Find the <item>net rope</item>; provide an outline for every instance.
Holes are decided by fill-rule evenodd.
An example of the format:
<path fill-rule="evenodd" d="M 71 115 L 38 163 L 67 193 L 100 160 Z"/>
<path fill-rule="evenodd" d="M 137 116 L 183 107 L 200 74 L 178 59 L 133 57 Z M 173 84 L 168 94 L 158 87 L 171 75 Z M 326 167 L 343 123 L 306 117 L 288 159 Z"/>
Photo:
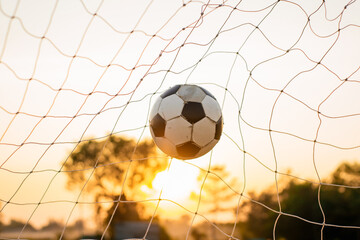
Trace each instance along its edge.
<path fill-rule="evenodd" d="M 182 209 L 192 216 L 185 239 L 190 239 L 190 235 L 197 218 L 206 221 L 227 239 L 242 239 L 235 235 L 242 201 L 250 201 L 277 214 L 273 229 L 273 239 L 275 239 L 278 220 L 283 215 L 322 227 L 319 239 L 323 240 L 324 227 L 360 229 L 360 226 L 352 226 L 328 223 L 321 202 L 321 188 L 325 186 L 359 190 L 360 186 L 335 184 L 324 182 L 320 173 L 316 154 L 319 148 L 324 146 L 343 151 L 360 149 L 360 143 L 350 145 L 334 143 L 322 140 L 319 136 L 324 120 L 331 119 L 342 120 L 360 116 L 360 112 L 335 114 L 322 111 L 322 107 L 341 89 L 348 84 L 359 84 L 358 75 L 359 66 L 345 75 L 340 74 L 324 61 L 339 46 L 338 42 L 343 33 L 359 31 L 360 25 L 354 20 L 359 20 L 355 10 L 359 3 L 354 0 L 343 2 L 338 14 L 330 14 L 329 10 L 332 6 L 328 0 L 314 2 L 312 8 L 307 8 L 300 3 L 285 0 L 271 1 L 253 9 L 249 8 L 243 1 L 180 1 L 177 6 L 155 31 L 145 30 L 139 26 L 152 14 L 152 8 L 156 0 L 149 1 L 141 8 L 136 9 L 138 16 L 132 27 L 125 30 L 118 27 L 101 12 L 107 0 L 100 1 L 95 7 L 89 8 L 87 1 L 80 0 L 78 10 L 89 16 L 88 21 L 83 27 L 73 52 L 62 48 L 49 32 L 58 25 L 53 24 L 61 1 L 53 1 L 45 29 L 41 34 L 31 31 L 22 17 L 24 1 L 17 0 L 11 12 L 7 6 L 9 1 L 0 1 L 0 12 L 2 24 L 0 62 L 3 78 L 7 78 L 6 71 L 16 80 L 25 84 L 24 92 L 12 92 L 21 99 L 17 107 L 11 107 L 6 101 L 0 102 L 0 111 L 10 119 L 1 123 L 0 147 L 12 150 L 2 153 L 0 164 L 0 175 L 5 173 L 24 177 L 6 199 L 0 195 L 0 215 L 10 206 L 32 206 L 33 208 L 17 238 L 22 239 L 25 230 L 41 206 L 65 203 L 72 205 L 59 239 L 63 239 L 76 208 L 80 205 L 108 204 L 115 203 L 115 207 L 101 237 L 104 239 L 119 205 L 123 203 L 156 203 L 143 240 L 147 235 L 162 202 L 167 202 Z M 154 99 L 171 85 L 189 83 L 193 83 L 197 72 L 207 71 L 199 68 L 212 68 L 205 62 L 215 56 L 225 56 L 229 61 L 227 73 L 220 82 L 194 82 L 200 85 L 216 89 L 218 96 L 222 96 L 220 103 L 224 112 L 225 126 L 222 139 L 233 145 L 241 154 L 242 172 L 237 175 L 242 184 L 237 190 L 225 179 L 212 170 L 213 162 L 213 151 L 206 156 L 209 160 L 207 168 L 198 166 L 194 160 L 183 162 L 205 174 L 201 184 L 196 210 L 191 209 L 172 199 L 163 198 L 161 189 L 159 197 L 134 201 L 121 199 L 133 162 L 150 160 L 147 158 L 137 159 L 133 157 L 106 164 L 100 164 L 99 159 L 112 135 L 137 133 L 137 146 L 149 131 L 148 116 Z M 80 191 L 74 193 L 74 200 L 45 200 L 49 190 L 59 175 L 70 171 L 63 169 L 67 160 L 80 144 L 96 140 L 104 140 L 105 142 L 92 168 L 69 170 L 74 172 L 79 171 L 90 172 Z M 199 211 L 202 200 L 203 188 L 209 176 L 215 177 L 237 196 L 236 215 L 231 232 L 224 231 L 210 218 Z M 322 213 L 322 222 L 317 222 L 283 211 L 280 197 L 279 176 L 317 185 L 317 203 Z M 312 144 L 312 155 L 311 159 L 317 180 L 313 180 L 290 173 L 281 171 L 278 167 L 278 149 L 274 138 L 280 135 Z M 109 201 L 82 201 L 81 198 L 87 185 L 96 169 L 127 162 L 127 170 L 119 184 L 121 192 L 117 199 Z M 285 97 L 301 105 L 307 110 L 316 114 L 318 122 L 312 138 L 274 127 L 274 118 L 280 99 Z M 331 84 L 331 89 L 315 107 L 288 90 L 296 79 L 319 69 L 323 70 L 337 80 L 336 84 Z M 249 171 L 245 169 L 249 161 L 256 161 L 260 167 L 273 174 L 277 197 L 278 209 L 274 209 L 246 194 Z M 286 47 L 272 39 L 274 33 L 269 33 L 264 25 L 277 9 L 283 7 L 293 8 L 300 12 L 303 21 L 298 34 Z M 110 60 L 104 61 L 84 55 L 81 50 L 93 25 L 97 20 L 108 27 L 113 34 L 123 37 L 123 41 L 112 50 Z M 257 69 L 270 62 L 274 62 L 293 53 L 299 54 L 307 60 L 307 67 L 288 78 L 281 87 L 274 87 L 257 74 Z M 252 92 L 247 88 L 251 84 L 275 95 L 266 127 L 256 124 L 243 115 L 244 109 L 248 103 L 245 97 Z M 25 44 L 23 39 L 13 37 L 15 29 L 22 32 L 38 42 L 31 73 L 23 73 L 8 60 L 7 52 L 10 47 Z M 45 45 L 49 46 L 68 62 L 64 77 L 58 87 L 48 79 L 37 78 L 37 74 Z M 246 145 L 247 140 L 243 133 L 245 127 L 268 134 L 273 155 L 272 164 L 258 156 L 258 152 L 248 151 Z M 69 80 L 78 60 L 84 61 L 99 72 L 96 82 L 83 90 L 67 87 Z M 53 173 L 38 201 L 24 202 L 15 199 L 30 177 L 42 173 Z M 23 110 L 34 83 L 55 94 L 44 114 Z M 33 148 L 40 146 L 45 148 L 29 170 L 14 169 L 6 166 L 12 162 L 17 153 L 26 147 Z M 277 53 L 256 62 L 247 59 L 246 50 L 256 33 Z M 38 169 L 40 163 L 46 159 L 46 154 L 57 146 L 72 146 L 62 166 L 55 168 Z M 38 128 L 47 119 L 59 119 L 67 122 L 50 141 L 34 141 Z M 63 92 L 83 99 L 75 113 L 57 114 L 54 109 L 58 100 Z M 117 86 L 115 91 L 97 90 L 110 69 L 120 69 L 128 74 L 121 86 Z M 118 58 L 127 48 L 127 44 L 141 35 L 148 40 L 141 49 L 132 55 L 135 59 L 133 67 L 119 63 Z M 107 134 L 88 137 L 88 130 L 98 117 L 111 112 L 117 112 L 112 125 L 107 128 Z M 329 39 L 330 43 L 328 47 L 320 50 L 322 54 L 315 56 L 297 45 L 309 33 L 316 39 Z M 118 130 L 130 106 L 137 106 L 146 107 L 147 114 L 140 124 Z M 14 128 L 19 117 L 31 118 L 34 124 L 21 141 L 9 141 L 7 137 Z M 90 117 L 79 137 L 74 135 L 73 140 L 62 140 L 62 136 L 74 121 L 83 117 Z M 243 39 L 232 46 L 222 49 L 216 44 L 222 36 L 237 31 Z M 213 23 L 212 38 L 203 39 L 197 34 L 214 14 L 219 14 L 221 24 Z M 165 35 L 164 30 L 173 23 L 181 12 L 190 7 L 196 10 L 187 15 L 187 20 L 180 23 Z M 96 111 L 83 112 L 92 96 L 103 96 L 107 100 L 96 106 Z M 335 30 L 324 33 L 316 28 L 317 21 L 336 24 Z M 236 14 L 253 14 L 260 17 L 253 21 L 238 23 Z M 228 101 L 234 102 L 234 108 L 230 110 L 236 114 L 236 119 L 228 119 L 225 110 Z M 154 53 L 151 47 L 152 41 L 159 41 L 164 45 L 159 52 Z M 141 86 L 151 80 L 155 90 L 144 90 Z M 200 50 L 199 56 L 186 50 L 189 46 Z M 233 85 L 234 80 L 243 83 L 243 89 L 236 89 Z M 184 54 L 193 61 L 184 64 L 182 59 Z M 143 58 L 149 52 L 153 54 L 144 63 Z M 344 24 L 343 19 L 349 16 L 354 18 Z M 170 159 L 167 168 L 169 170 L 174 160 Z M 114 99 L 121 104 L 111 104 Z M 231 132 L 236 129 L 238 137 Z M 345 49 L 346 45 L 341 45 L 339 49 Z M 181 79 L 175 83 L 172 78 Z M 239 78 L 237 71 L 242 71 Z M 164 6 L 163 11 L 168 11 Z M 138 107 L 138 111 L 144 111 Z"/>

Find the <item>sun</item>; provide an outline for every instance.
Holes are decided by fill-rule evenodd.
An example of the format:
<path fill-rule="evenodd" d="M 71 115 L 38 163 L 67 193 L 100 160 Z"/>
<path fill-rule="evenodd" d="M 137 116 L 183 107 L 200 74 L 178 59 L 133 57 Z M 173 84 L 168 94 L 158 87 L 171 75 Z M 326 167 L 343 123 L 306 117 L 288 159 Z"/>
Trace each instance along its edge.
<path fill-rule="evenodd" d="M 198 184 L 197 177 L 199 174 L 199 169 L 181 160 L 176 160 L 174 159 L 171 164 L 169 169 L 158 173 L 152 182 L 153 195 L 157 198 L 161 195 L 161 199 L 168 199 L 176 202 L 183 201 L 189 199 L 192 192 L 197 191 L 199 187 Z"/>

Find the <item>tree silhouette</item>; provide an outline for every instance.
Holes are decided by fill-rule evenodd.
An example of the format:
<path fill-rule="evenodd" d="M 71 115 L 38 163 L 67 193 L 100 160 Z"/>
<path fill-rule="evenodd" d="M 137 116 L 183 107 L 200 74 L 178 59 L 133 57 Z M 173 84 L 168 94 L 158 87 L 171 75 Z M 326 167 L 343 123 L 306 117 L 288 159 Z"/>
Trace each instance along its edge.
<path fill-rule="evenodd" d="M 3 226 L 6 227 L 7 232 L 8 231 L 18 231 L 22 230 L 24 226 L 26 223 L 25 221 L 16 219 L 11 219 L 9 224 Z M 29 231 L 35 231 L 35 228 L 30 224 L 32 223 L 28 223 L 26 229 Z"/>
<path fill-rule="evenodd" d="M 105 225 L 104 221 L 109 220 L 110 211 L 101 204 L 98 202 L 105 201 L 114 201 L 110 209 L 114 209 L 116 202 L 122 193 L 121 200 L 127 199 L 132 200 L 143 197 L 140 190 L 141 186 L 146 185 L 151 187 L 151 183 L 158 172 L 162 171 L 166 168 L 168 160 L 167 158 L 159 156 L 153 141 L 147 140 L 137 143 L 135 140 L 119 136 L 110 136 L 108 139 L 100 141 L 88 141 L 80 144 L 64 163 L 64 169 L 67 175 L 67 188 L 70 190 L 81 189 L 84 187 L 85 192 L 94 198 L 95 203 L 96 219 L 99 225 Z M 130 209 L 138 214 L 137 220 L 144 218 L 140 204 L 119 204 L 116 215 L 118 219 L 131 220 L 135 215 L 127 214 Z M 124 184 L 125 175 L 126 179 Z"/>
<path fill-rule="evenodd" d="M 262 205 L 249 201 L 244 202 L 240 208 L 247 210 L 247 218 L 245 222 L 238 224 L 240 231 L 245 239 L 257 238 L 261 238 L 272 239 L 273 226 L 275 222 L 277 215 L 276 213 L 264 207 L 263 205 L 268 206 L 269 208 L 277 210 L 278 207 L 276 198 L 277 196 L 270 190 L 262 192 L 259 196 L 252 192 L 249 193 L 251 199 L 253 199 L 263 204 Z"/>
<path fill-rule="evenodd" d="M 202 232 L 195 227 L 193 227 L 191 232 L 191 236 L 196 240 L 206 240 L 207 238 L 206 234 Z"/>
<path fill-rule="evenodd" d="M 324 212 L 326 223 L 338 225 L 356 226 L 360 226 L 360 192 L 358 188 L 351 188 L 327 185 L 322 185 L 320 189 L 320 202 Z M 321 224 L 323 219 L 318 200 L 318 195 L 319 185 L 306 182 L 291 180 L 287 184 L 279 194 L 282 211 Z M 248 202 L 241 207 L 247 207 L 247 221 L 239 224 L 245 239 L 254 238 L 272 238 L 273 227 L 278 214 L 270 210 L 259 204 Z M 276 226 L 276 235 L 278 239 L 305 240 L 320 239 L 321 231 L 322 226 L 306 222 L 300 219 L 284 215 L 281 215 Z M 360 165 L 357 163 L 342 163 L 334 172 L 330 178 L 332 184 L 337 184 L 360 187 Z M 330 240 L 349 239 L 360 240 L 360 230 L 352 228 L 325 227 L 323 233 L 324 239 Z M 253 193 L 250 197 L 267 206 L 278 211 L 278 205 L 276 193 L 272 190 L 265 190 L 257 196 Z"/>
<path fill-rule="evenodd" d="M 321 204 L 325 212 L 327 223 L 342 225 L 356 226 L 360 226 L 360 188 L 351 188 L 331 186 L 325 186 L 327 185 L 321 187 Z M 352 186 L 360 187 L 360 164 L 355 162 L 353 163 L 344 162 L 334 172 L 331 177 L 331 183 Z M 360 230 L 336 228 L 330 227 L 325 227 L 324 232 L 324 238 L 329 239 L 353 239 L 360 240 Z"/>

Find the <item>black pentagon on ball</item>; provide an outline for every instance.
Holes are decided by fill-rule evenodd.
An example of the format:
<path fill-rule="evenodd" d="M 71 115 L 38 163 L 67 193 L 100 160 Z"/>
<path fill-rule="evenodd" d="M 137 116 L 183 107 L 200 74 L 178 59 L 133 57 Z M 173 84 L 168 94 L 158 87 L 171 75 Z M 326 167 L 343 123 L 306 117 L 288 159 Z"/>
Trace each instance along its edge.
<path fill-rule="evenodd" d="M 150 122 L 150 127 L 151 127 L 153 132 L 156 138 L 157 137 L 163 137 L 164 135 L 166 123 L 166 121 L 158 114 L 154 116 L 154 117 Z"/>
<path fill-rule="evenodd" d="M 186 142 L 185 144 L 177 146 L 177 151 L 180 156 L 180 157 L 189 158 L 193 157 L 200 151 L 200 147 L 198 147 L 195 143 L 191 142 Z"/>
<path fill-rule="evenodd" d="M 162 99 L 166 98 L 166 97 L 176 93 L 180 87 L 182 85 L 176 85 L 167 90 L 163 93 L 160 95 Z"/>
<path fill-rule="evenodd" d="M 220 119 L 217 121 L 216 126 L 215 135 L 215 139 L 219 140 L 221 136 L 223 127 L 223 120 L 221 116 Z"/>
<path fill-rule="evenodd" d="M 193 124 L 204 118 L 206 116 L 203 108 L 202 104 L 197 102 L 186 102 L 184 106 L 181 114 L 187 121 Z"/>
<path fill-rule="evenodd" d="M 216 100 L 216 98 L 207 90 L 205 88 L 199 87 L 200 88 L 205 92 L 205 94 L 210 96 L 211 97 Z"/>

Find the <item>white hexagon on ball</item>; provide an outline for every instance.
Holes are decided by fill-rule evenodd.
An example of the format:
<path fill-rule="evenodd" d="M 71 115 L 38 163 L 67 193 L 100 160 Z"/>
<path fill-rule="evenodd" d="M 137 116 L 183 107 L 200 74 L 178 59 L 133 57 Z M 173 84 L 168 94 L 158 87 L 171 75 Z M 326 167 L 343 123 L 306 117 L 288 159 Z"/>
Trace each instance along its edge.
<path fill-rule="evenodd" d="M 175 94 L 168 96 L 162 100 L 158 110 L 160 114 L 165 120 L 169 120 L 176 117 L 180 116 L 184 105 L 184 101 L 178 96 Z"/>
<path fill-rule="evenodd" d="M 215 129 L 216 127 L 215 122 L 206 117 L 201 120 L 197 122 L 193 125 L 193 135 L 192 133 L 193 140 L 198 146 L 203 147 L 210 143 L 214 138 L 215 134 Z"/>
<path fill-rule="evenodd" d="M 217 101 L 213 98 L 209 96 L 207 96 L 203 99 L 202 103 L 206 116 L 213 120 L 213 121 L 217 122 L 222 115 L 220 106 L 219 105 Z"/>
<path fill-rule="evenodd" d="M 194 87 L 194 85 L 182 85 L 177 92 L 178 95 L 186 102 L 200 102 L 205 98 L 206 94 L 198 87 Z"/>
<path fill-rule="evenodd" d="M 166 138 L 175 145 L 177 145 L 182 144 L 191 140 L 192 125 L 182 117 L 180 116 L 167 122 L 166 124 L 164 137 Z"/>

